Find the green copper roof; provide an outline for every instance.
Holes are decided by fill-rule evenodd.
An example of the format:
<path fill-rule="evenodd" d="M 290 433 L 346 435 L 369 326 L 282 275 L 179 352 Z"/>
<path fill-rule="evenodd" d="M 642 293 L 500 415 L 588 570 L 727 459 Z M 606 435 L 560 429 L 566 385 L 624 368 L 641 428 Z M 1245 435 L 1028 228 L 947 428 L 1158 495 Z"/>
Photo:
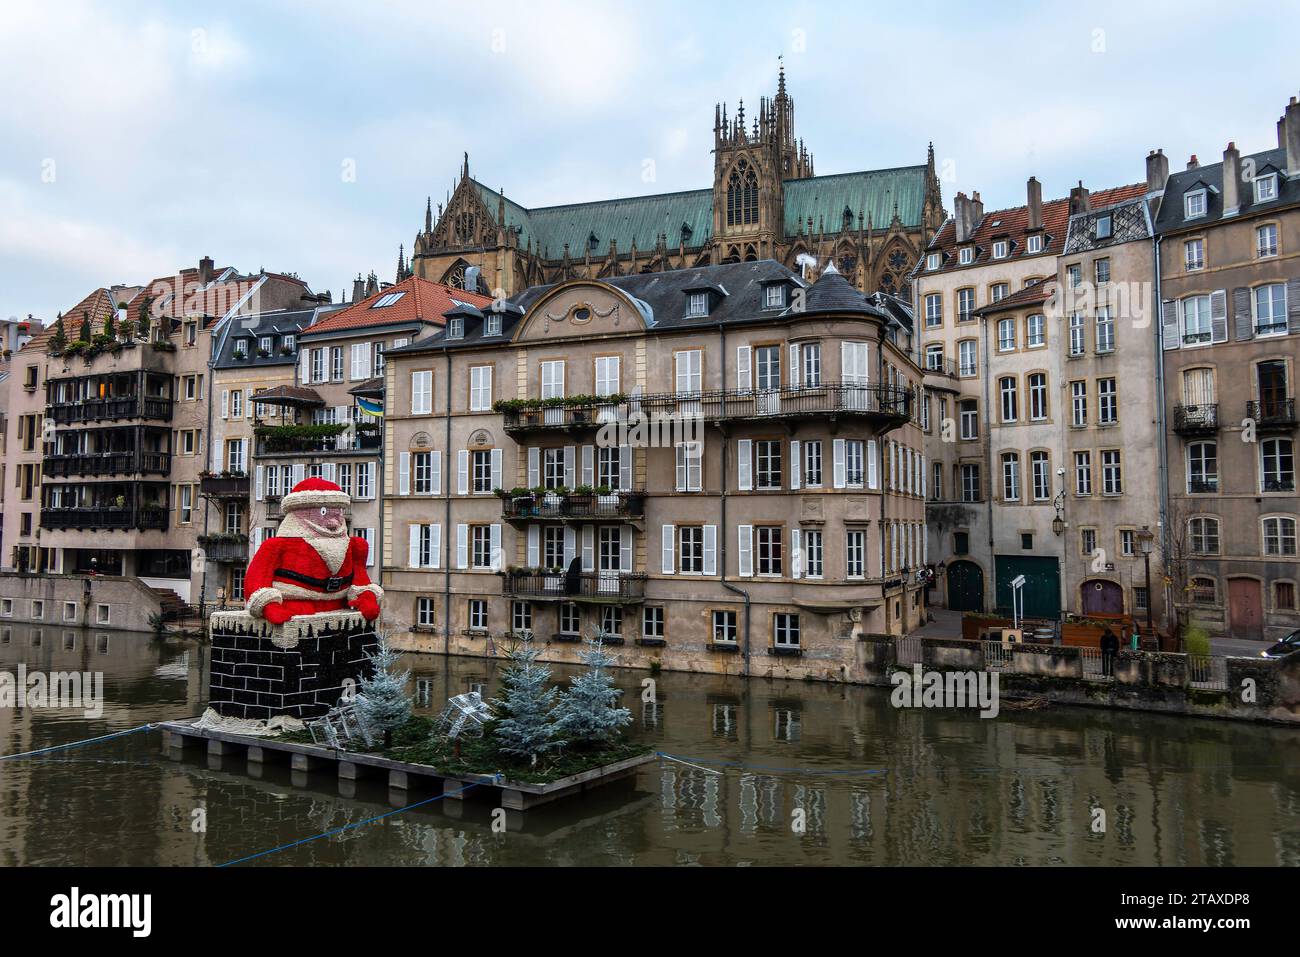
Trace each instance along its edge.
<path fill-rule="evenodd" d="M 528 209 L 506 198 L 505 211 L 507 225 L 520 228 L 520 245 L 532 244 L 553 259 L 560 258 L 567 243 L 571 259 L 582 259 L 594 235 L 593 256 L 603 257 L 614 239 L 621 255 L 631 249 L 634 241 L 639 251 L 652 250 L 663 233 L 670 249 L 682 242 L 682 225 L 689 227 L 688 247 L 700 247 L 710 239 L 712 227 L 712 189 L 688 191 Z M 875 228 L 885 228 L 892 220 L 895 202 L 904 227 L 920 225 L 925 189 L 925 165 L 788 180 L 784 183 L 786 236 L 794 236 L 811 215 L 815 232 L 823 221 L 828 233 L 841 229 L 845 207 L 851 209 L 856 230 L 858 211 L 870 215 Z M 475 181 L 484 204 L 495 217 L 498 208 L 499 192 Z"/>
<path fill-rule="evenodd" d="M 807 218 L 812 217 L 812 231 L 819 232 L 823 224 L 827 233 L 838 232 L 842 227 L 845 208 L 852 213 L 852 226 L 856 230 L 859 211 L 878 229 L 887 227 L 892 222 L 895 202 L 903 227 L 920 226 L 925 195 L 926 166 L 919 166 L 828 175 L 784 182 L 786 236 L 798 234 L 800 222 L 808 232 Z"/>

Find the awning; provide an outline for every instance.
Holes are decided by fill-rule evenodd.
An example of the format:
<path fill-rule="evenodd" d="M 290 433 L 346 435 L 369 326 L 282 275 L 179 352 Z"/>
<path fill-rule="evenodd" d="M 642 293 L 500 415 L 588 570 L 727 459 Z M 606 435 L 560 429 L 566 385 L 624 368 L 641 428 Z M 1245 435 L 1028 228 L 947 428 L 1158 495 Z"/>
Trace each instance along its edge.
<path fill-rule="evenodd" d="M 252 396 L 251 401 L 257 403 L 298 408 L 307 408 L 322 407 L 326 404 L 323 398 L 313 389 L 295 386 L 279 386 L 256 393 Z"/>
<path fill-rule="evenodd" d="M 372 398 L 383 398 L 385 391 L 385 382 L 384 377 L 380 376 L 368 379 L 354 387 L 348 390 L 350 395 L 361 396 Z"/>

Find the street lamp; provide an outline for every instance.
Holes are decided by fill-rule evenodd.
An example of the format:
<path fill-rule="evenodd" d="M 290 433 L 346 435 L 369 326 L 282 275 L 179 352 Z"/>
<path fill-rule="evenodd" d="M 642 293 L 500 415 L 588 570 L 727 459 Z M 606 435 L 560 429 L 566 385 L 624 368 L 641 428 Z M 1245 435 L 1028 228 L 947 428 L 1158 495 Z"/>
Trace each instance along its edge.
<path fill-rule="evenodd" d="M 1062 485 L 1060 490 L 1054 498 L 1052 503 L 1056 513 L 1051 525 L 1053 533 L 1058 537 L 1062 535 L 1066 527 L 1063 515 L 1066 496 L 1066 492 L 1063 481 L 1065 473 L 1065 468 L 1057 468 L 1057 477 L 1062 479 Z"/>
<path fill-rule="evenodd" d="M 1146 600 L 1147 608 L 1147 622 L 1148 632 L 1152 632 L 1153 626 L 1152 597 L 1150 587 L 1150 558 L 1154 545 L 1154 535 L 1146 525 L 1138 533 L 1138 543 L 1144 559 Z"/>

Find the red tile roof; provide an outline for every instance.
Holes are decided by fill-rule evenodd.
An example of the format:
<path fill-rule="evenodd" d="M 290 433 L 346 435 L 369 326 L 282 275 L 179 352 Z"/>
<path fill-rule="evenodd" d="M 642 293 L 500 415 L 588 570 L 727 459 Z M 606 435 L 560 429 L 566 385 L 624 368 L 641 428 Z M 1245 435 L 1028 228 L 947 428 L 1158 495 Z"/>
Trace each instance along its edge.
<path fill-rule="evenodd" d="M 419 321 L 440 325 L 444 323 L 443 314 L 456 306 L 458 302 L 482 308 L 492 303 L 492 297 L 459 289 L 412 276 L 346 308 L 331 312 L 303 330 L 299 338 L 319 333 L 329 333 L 374 326 Z M 398 294 L 402 296 L 391 304 L 380 308 L 373 308 L 383 297 Z"/>
<path fill-rule="evenodd" d="M 95 290 L 75 305 L 59 314 L 63 317 L 65 335 L 70 342 L 79 338 L 83 317 L 89 316 L 92 329 L 92 335 L 101 332 L 105 318 L 117 309 L 108 289 L 100 288 Z M 23 351 L 45 351 L 47 342 L 54 331 L 56 323 L 51 323 L 35 333 L 29 342 L 24 345 Z"/>
<path fill-rule="evenodd" d="M 1028 232 L 1028 206 L 1019 206 L 985 213 L 968 240 L 959 243 L 956 238 L 955 221 L 951 218 L 945 222 L 927 248 L 926 253 L 938 251 L 945 254 L 939 270 L 926 270 L 924 257 L 919 265 L 918 275 L 980 267 L 992 262 L 992 244 L 994 239 L 1009 239 L 1014 244 L 1007 258 L 999 262 L 1025 257 L 1025 237 Z M 1069 217 L 1069 198 L 1046 201 L 1042 205 L 1042 232 L 1047 238 L 1041 255 L 1059 255 L 1064 247 Z M 1090 192 L 1090 209 L 1097 210 L 1127 202 L 1145 195 L 1147 184 L 1141 183 Z M 977 247 L 974 262 L 964 266 L 958 264 L 957 249 L 968 245 Z"/>
<path fill-rule="evenodd" d="M 975 314 L 988 314 L 1046 302 L 1050 298 L 1056 287 L 1056 276 L 1050 276 L 1010 295 L 975 310 Z"/>

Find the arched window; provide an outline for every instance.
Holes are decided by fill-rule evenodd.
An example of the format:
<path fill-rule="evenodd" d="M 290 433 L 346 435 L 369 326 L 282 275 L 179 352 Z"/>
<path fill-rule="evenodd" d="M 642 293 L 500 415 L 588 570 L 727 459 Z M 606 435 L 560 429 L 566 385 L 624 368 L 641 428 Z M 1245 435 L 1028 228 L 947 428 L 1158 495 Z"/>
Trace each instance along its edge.
<path fill-rule="evenodd" d="M 1196 604 L 1203 604 L 1212 605 L 1217 603 L 1217 587 L 1215 579 L 1207 577 L 1193 577 L 1189 583 L 1188 590 L 1191 601 Z"/>
<path fill-rule="evenodd" d="M 730 174 L 727 192 L 727 226 L 754 224 L 758 222 L 758 182 L 756 174 L 747 161 L 742 158 L 737 163 Z"/>
<path fill-rule="evenodd" d="M 1192 517 L 1188 523 L 1189 548 L 1192 555 L 1218 555 L 1220 545 L 1219 538 L 1219 522 L 1217 518 L 1207 517 Z"/>

